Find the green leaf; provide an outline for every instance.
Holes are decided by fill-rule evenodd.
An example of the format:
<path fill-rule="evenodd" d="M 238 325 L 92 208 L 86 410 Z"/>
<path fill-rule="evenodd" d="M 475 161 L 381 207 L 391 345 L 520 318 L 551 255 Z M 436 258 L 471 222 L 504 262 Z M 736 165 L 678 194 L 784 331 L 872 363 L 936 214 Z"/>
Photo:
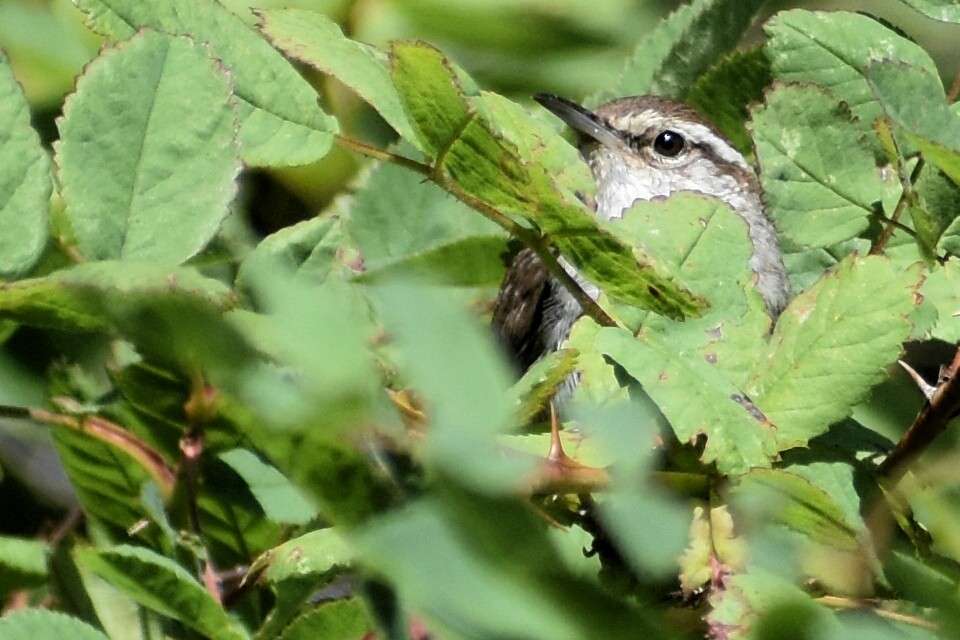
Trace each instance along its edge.
<path fill-rule="evenodd" d="M 611 226 L 631 245 L 642 247 L 646 254 L 657 257 L 659 269 L 673 280 L 681 283 L 712 305 L 703 316 L 679 323 L 648 316 L 641 321 L 644 332 L 656 332 L 667 336 L 689 354 L 697 353 L 736 385 L 742 384 L 770 330 L 771 322 L 753 282 L 754 275 L 748 266 L 753 250 L 745 221 L 720 201 L 700 195 L 680 193 L 661 201 L 638 202 Z"/>
<path fill-rule="evenodd" d="M 404 109 L 417 133 L 421 145 L 414 145 L 424 149 L 432 157 L 437 157 L 459 136 L 475 115 L 470 108 L 453 65 L 440 51 L 425 43 L 419 42 L 393 42 L 390 55 L 391 75 Z"/>
<path fill-rule="evenodd" d="M 515 148 L 518 155 L 525 163 L 535 163 L 544 167 L 556 186 L 562 191 L 575 194 L 579 200 L 595 192 L 595 185 L 591 174 L 578 149 L 556 134 L 557 128 L 540 119 L 536 119 L 518 104 L 498 94 L 484 91 L 479 99 L 474 97 L 471 102 L 489 123 L 495 135 L 502 135 Z M 562 124 L 557 116 L 547 111 L 548 117 L 553 121 Z"/>
<path fill-rule="evenodd" d="M 556 246 L 581 272 L 588 280 L 599 286 L 609 295 L 633 305 L 676 318 L 694 314 L 701 308 L 701 303 L 665 279 L 646 263 L 638 261 L 632 250 L 603 228 L 572 192 L 558 189 L 554 179 L 544 165 L 522 156 L 521 149 L 495 131 L 499 129 L 481 116 L 492 111 L 480 100 L 470 104 L 460 88 L 464 79 L 438 51 L 422 43 L 395 43 L 392 52 L 392 71 L 401 99 L 429 152 L 437 157 L 435 171 L 443 177 L 442 185 L 451 190 L 453 183 L 481 206 L 522 216 L 548 234 Z M 506 122 L 510 130 L 518 131 L 516 123 Z M 512 119 L 520 115 L 513 109 L 508 114 Z M 537 146 L 529 141 L 525 148 L 532 149 Z"/>
<path fill-rule="evenodd" d="M 429 250 L 424 253 L 411 255 L 381 270 L 368 271 L 358 279 L 367 282 L 388 278 L 401 277 L 406 279 L 424 281 L 433 281 L 439 284 L 461 287 L 491 287 L 499 285 L 503 279 L 505 270 L 501 256 L 506 252 L 506 239 L 500 233 L 488 236 L 474 236 L 451 242 Z"/>
<path fill-rule="evenodd" d="M 848 416 L 852 410 L 885 375 L 885 368 L 896 360 L 911 329 L 909 316 L 918 303 L 919 269 L 900 270 L 887 259 L 876 257 L 844 259 L 837 269 L 823 278 L 811 289 L 795 298 L 780 317 L 765 353 L 758 358 L 745 391 L 777 427 L 776 437 L 779 450 L 805 445 L 810 438 L 825 432 L 834 423 Z"/>
<path fill-rule="evenodd" d="M 745 221 L 720 200 L 694 193 L 679 193 L 672 197 L 655 201 L 638 201 L 618 219 L 611 221 L 611 228 L 630 245 L 640 247 L 643 254 L 655 256 L 658 269 L 668 278 L 680 282 L 696 295 L 708 301 L 711 306 L 707 316 L 721 309 L 724 314 L 739 316 L 746 311 L 746 290 L 753 287 L 749 262 L 753 251 Z M 700 324 L 702 318 L 693 321 Z"/>
<path fill-rule="evenodd" d="M 262 574 L 276 594 L 276 603 L 257 635 L 260 639 L 273 637 L 300 613 L 305 604 L 312 595 L 348 567 L 354 556 L 337 529 L 327 528 L 305 534 L 272 548 L 257 558 L 250 567 L 249 576 Z"/>
<path fill-rule="evenodd" d="M 686 101 L 706 116 L 742 153 L 749 154 L 752 150 L 752 141 L 745 125 L 749 112 L 749 104 L 762 102 L 764 89 L 772 83 L 772 73 L 769 61 L 761 49 L 756 48 L 740 49 L 728 54 L 696 80 L 690 89 Z"/>
<path fill-rule="evenodd" d="M 852 522 L 849 511 L 843 508 L 825 491 L 806 478 L 784 469 L 756 469 L 740 478 L 733 492 L 735 500 L 745 501 L 763 510 L 766 520 L 783 525 L 813 541 L 841 550 L 858 551 L 858 525 L 862 526 L 862 518 L 857 514 Z"/>
<path fill-rule="evenodd" d="M 960 255 L 960 214 L 954 205 L 960 198 L 960 187 L 946 176 L 943 172 L 931 167 L 922 173 L 915 185 L 917 191 L 921 196 L 923 205 L 930 215 L 940 233 L 936 246 L 938 252 L 949 255 Z"/>
<path fill-rule="evenodd" d="M 310 428 L 302 423 L 320 416 L 330 430 L 326 436 L 340 434 L 339 430 L 367 411 L 373 398 L 382 396 L 367 343 L 374 331 L 365 300 L 357 287 L 332 277 L 319 286 L 303 280 L 291 278 L 289 273 L 278 268 L 268 268 L 264 262 L 258 270 L 249 273 L 254 295 L 264 313 L 259 322 L 247 324 L 245 332 L 248 340 L 255 345 L 267 344 L 266 352 L 276 356 L 276 363 L 255 363 L 237 384 L 237 389 L 251 406 L 275 424 L 299 431 Z M 298 373 L 294 378 L 273 366 L 289 368 Z M 288 397 L 287 392 L 296 393 L 297 397 Z"/>
<path fill-rule="evenodd" d="M 655 334 L 636 338 L 627 331 L 616 327 L 600 330 L 597 339 L 597 348 L 621 365 L 629 374 L 643 385 L 643 389 L 656 403 L 681 441 L 694 443 L 702 434 L 708 439 L 701 459 L 706 464 L 715 463 L 722 474 L 740 474 L 753 467 L 769 467 L 777 451 L 774 424 L 735 386 L 698 353 L 685 352 L 681 345 Z M 697 389 L 699 402 L 690 403 L 690 389 Z"/>
<path fill-rule="evenodd" d="M 623 70 L 615 88 L 591 99 L 590 104 L 596 104 L 615 97 L 650 94 L 682 100 L 696 79 L 702 74 L 721 56 L 733 49 L 743 36 L 763 2 L 759 0 L 695 0 L 678 9 L 658 25 L 655 31 L 639 44 Z"/>
<path fill-rule="evenodd" d="M 220 411 L 246 439 L 287 477 L 317 500 L 326 519 L 340 523 L 356 523 L 390 502 L 394 494 L 388 480 L 371 468 L 369 456 L 354 445 L 355 439 L 372 423 L 389 430 L 397 420 L 388 407 L 368 347 L 374 331 L 368 308 L 357 287 L 330 276 L 319 288 L 280 269 L 271 269 L 262 264 L 247 274 L 252 293 L 264 315 L 246 313 L 237 325 L 250 343 L 272 356 L 272 362 L 254 362 L 244 369 L 226 385 Z"/>
<path fill-rule="evenodd" d="M 5 595 L 16 590 L 38 586 L 44 583 L 49 577 L 49 572 L 47 566 L 47 556 L 50 550 L 47 544 L 39 541 L 13 537 L 4 535 L 0 537 L 0 594 Z"/>
<path fill-rule="evenodd" d="M 872 132 L 853 119 L 845 107 L 823 90 L 809 86 L 781 86 L 767 93 L 765 104 L 753 110 L 750 127 L 754 138 L 768 213 L 784 237 L 801 246 L 824 247 L 852 238 L 867 228 L 870 216 L 881 197 L 881 180 L 867 136 Z"/>
<path fill-rule="evenodd" d="M 241 123 L 240 136 L 243 159 L 247 164 L 278 166 L 310 163 L 324 157 L 331 147 L 338 123 L 318 107 L 316 93 L 306 80 L 254 30 L 214 0 L 167 0 L 163 2 L 142 2 L 138 0 L 76 0 L 75 4 L 86 14 L 88 24 L 96 31 L 115 40 L 129 38 L 140 28 L 147 27 L 173 35 L 186 35 L 209 46 L 212 57 L 222 61 L 234 80 L 239 119 Z"/>
<path fill-rule="evenodd" d="M 566 570 L 543 525 L 527 506 L 515 500 L 493 500 L 487 495 L 454 491 L 452 486 L 441 501 L 437 497 L 420 500 L 377 520 L 351 538 L 368 568 L 389 579 L 402 598 L 435 625 L 438 634 L 448 637 L 483 638 L 635 638 L 639 636 L 670 638 L 655 615 L 642 605 L 625 606 L 592 581 L 576 577 Z"/>
<path fill-rule="evenodd" d="M 201 460 L 200 471 L 204 483 L 197 498 L 198 516 L 203 528 L 204 549 L 189 549 L 192 554 L 202 557 L 206 556 L 217 566 L 235 566 L 249 562 L 251 558 L 276 544 L 285 527 L 267 517 L 253 486 L 237 471 L 217 457 L 210 456 Z M 173 507 L 179 507 L 177 514 L 179 527 L 186 530 L 189 526 L 186 510 L 189 506 L 175 502 Z M 282 505 L 277 505 L 277 512 L 282 512 Z"/>
<path fill-rule="evenodd" d="M 528 466 L 521 461 L 505 459 L 496 452 L 494 436 L 505 431 L 512 413 L 505 394 L 508 378 L 505 364 L 496 352 L 491 338 L 445 291 L 395 283 L 379 286 L 372 292 L 378 303 L 378 311 L 388 331 L 395 337 L 401 371 L 406 375 L 406 383 L 414 388 L 429 408 L 430 428 L 426 454 L 435 465 L 449 474 L 489 492 L 509 491 L 516 487 Z M 450 368 L 438 366 L 442 361 L 456 361 L 459 366 Z"/>
<path fill-rule="evenodd" d="M 137 602 L 116 587 L 99 576 L 76 565 L 71 558 L 71 568 L 78 573 L 77 583 L 89 600 L 92 608 L 91 619 L 95 619 L 112 640 L 150 640 L 163 636 L 163 625 L 159 616 L 145 616 L 144 611 Z"/>
<path fill-rule="evenodd" d="M 81 253 L 89 260 L 120 259 L 177 265 L 200 251 L 218 231 L 236 191 L 235 179 L 240 168 L 229 78 L 216 68 L 203 47 L 183 38 L 171 38 L 155 32 L 145 32 L 100 56 L 79 79 L 76 93 L 66 102 L 60 126 L 61 138 L 57 146 L 57 160 L 69 217 Z"/>
<path fill-rule="evenodd" d="M 222 311 L 235 303 L 230 290 L 220 282 L 200 276 L 196 271 L 186 268 L 165 268 L 155 265 L 104 261 L 96 263 L 85 263 L 55 272 L 45 277 L 25 280 L 0 286 L 0 316 L 28 325 L 70 330 L 104 330 L 125 318 L 132 321 L 137 312 L 153 301 L 165 300 L 169 306 L 179 301 L 185 304 L 193 303 Z"/>
<path fill-rule="evenodd" d="M 868 16 L 844 12 L 813 12 L 801 10 L 792 10 L 779 13 L 763 27 L 769 38 L 766 48 L 775 76 L 785 82 L 813 82 L 829 89 L 838 98 L 846 103 L 852 112 L 861 122 L 868 124 L 881 114 L 881 109 L 865 78 L 866 68 L 879 59 L 901 61 L 921 68 L 936 75 L 936 67 L 928 54 L 918 46 Z"/>
<path fill-rule="evenodd" d="M 573 349 L 560 349 L 542 357 L 535 362 L 510 389 L 510 396 L 514 398 L 517 405 L 515 423 L 525 424 L 541 413 L 567 378 L 577 367 L 577 351 Z"/>
<path fill-rule="evenodd" d="M 406 115 L 390 77 L 387 56 L 375 47 L 349 39 L 343 33 L 339 25 L 317 12 L 296 9 L 261 10 L 261 30 L 275 46 L 289 57 L 331 75 L 354 91 L 367 102 L 406 140 L 417 147 L 419 140 Z"/>
<path fill-rule="evenodd" d="M 92 549 L 79 551 L 76 560 L 85 569 L 93 572 L 119 588 L 142 605 L 167 617 L 174 619 L 214 640 L 242 640 L 249 637 L 231 618 L 195 578 L 176 562 L 147 549 L 125 545 L 119 545 L 110 549 L 96 550 Z"/>
<path fill-rule="evenodd" d="M 950 343 L 960 343 L 960 295 L 960 270 L 956 259 L 951 259 L 940 267 L 932 270 L 924 281 L 920 291 L 924 304 L 934 307 L 937 316 L 935 323 L 923 337 L 937 339 Z"/>
<path fill-rule="evenodd" d="M 348 599 L 326 604 L 306 613 L 292 622 L 282 633 L 278 640 L 312 640 L 320 637 L 326 640 L 353 640 L 369 635 L 372 631 L 372 623 L 365 609 L 358 599 Z"/>
<path fill-rule="evenodd" d="M 251 567 L 251 574 L 265 569 L 264 576 L 269 583 L 277 585 L 287 581 L 308 578 L 316 580 L 326 580 L 340 568 L 348 566 L 353 561 L 353 551 L 339 531 L 333 527 L 310 532 L 276 546 L 258 558 Z"/>
<path fill-rule="evenodd" d="M 304 525 L 317 515 L 316 510 L 292 484 L 275 468 L 265 463 L 247 449 L 234 449 L 221 454 L 219 458 L 226 463 L 244 479 L 266 515 L 272 521 L 278 523 Z"/>
<path fill-rule="evenodd" d="M 4 230 L 0 237 L 0 278 L 11 279 L 26 273 L 36 262 L 46 242 L 47 235 L 49 199 L 52 187 L 50 177 L 50 160 L 40 143 L 39 137 L 30 124 L 29 108 L 22 92 L 13 76 L 7 58 L 0 51 L 0 148 L 0 213 L 0 226 Z"/>
<path fill-rule="evenodd" d="M 901 0 L 906 4 L 924 15 L 938 21 L 954 23 L 960 23 L 960 7 L 955 0 Z"/>
<path fill-rule="evenodd" d="M 321 284 L 340 262 L 345 248 L 349 246 L 349 241 L 345 236 L 343 219 L 337 215 L 312 218 L 284 228 L 268 236 L 258 243 L 254 250 L 241 262 L 236 281 L 236 287 L 242 291 L 247 288 L 248 272 L 257 270 L 256 263 L 278 264 L 299 276 Z"/>
<path fill-rule="evenodd" d="M 141 488 L 153 479 L 145 468 L 126 452 L 89 435 L 65 429 L 54 429 L 52 433 L 57 452 L 85 513 L 101 525 L 108 525 L 112 533 L 125 536 L 128 530 L 148 515 L 141 501 Z M 154 529 L 147 529 L 138 535 L 151 542 L 159 540 L 159 533 Z"/>
<path fill-rule="evenodd" d="M 919 150 L 927 160 L 944 172 L 955 182 L 960 182 L 960 119 L 948 106 L 943 88 L 936 73 L 904 64 L 876 63 L 867 68 L 867 77 L 877 99 L 890 117 L 902 130 L 903 136 Z"/>
<path fill-rule="evenodd" d="M 7 613 L 0 621 L 0 636 L 7 640 L 59 640 L 67 637 L 73 640 L 109 640 L 102 632 L 78 619 L 55 611 L 40 609 L 29 609 Z"/>
<path fill-rule="evenodd" d="M 506 236 L 499 227 L 431 183 L 424 183 L 421 176 L 404 168 L 389 164 L 379 164 L 371 172 L 363 187 L 353 197 L 345 223 L 346 231 L 360 249 L 367 279 L 395 274 L 424 277 L 451 284 L 492 286 L 500 283 L 503 275 L 502 253 L 506 252 Z"/>
<path fill-rule="evenodd" d="M 657 467 L 659 454 L 649 443 L 658 440 L 664 431 L 663 418 L 654 403 L 640 394 L 631 394 L 630 399 L 614 398 L 600 404 L 575 406 L 573 412 L 579 428 L 585 434 L 590 448 L 599 451 L 598 461 L 609 467 L 613 482 L 610 488 L 596 504 L 603 527 L 635 573 L 628 580 L 635 581 L 638 575 L 643 580 L 656 576 L 675 581 L 678 559 L 687 543 L 690 525 L 691 505 L 669 494 L 659 482 L 651 482 L 651 472 Z M 617 571 L 616 563 L 603 562 L 604 568 L 611 573 Z M 601 539 L 598 546 L 605 544 Z"/>

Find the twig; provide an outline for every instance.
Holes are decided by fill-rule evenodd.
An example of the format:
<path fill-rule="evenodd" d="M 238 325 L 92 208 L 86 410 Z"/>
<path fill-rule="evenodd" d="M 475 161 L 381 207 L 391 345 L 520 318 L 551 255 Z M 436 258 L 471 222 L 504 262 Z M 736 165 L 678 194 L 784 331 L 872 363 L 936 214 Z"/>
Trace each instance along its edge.
<path fill-rule="evenodd" d="M 960 348 L 958 348 L 951 363 L 941 375 L 941 379 L 920 412 L 894 449 L 878 467 L 879 476 L 888 478 L 895 484 L 906 470 L 909 463 L 943 432 L 949 422 L 960 406 Z"/>
<path fill-rule="evenodd" d="M 913 186 L 919 177 L 925 163 L 923 158 L 919 157 L 909 177 L 904 174 L 904 158 L 895 137 L 891 133 L 890 138 L 896 153 L 897 174 L 901 185 L 902 192 L 894 211 L 890 218 L 886 218 L 886 225 L 878 238 L 872 243 L 869 253 L 871 255 L 881 255 L 896 228 L 906 232 L 915 237 L 915 232 L 898 222 L 908 204 L 915 202 L 917 195 Z M 876 126 L 880 126 L 886 120 L 879 120 Z"/>
<path fill-rule="evenodd" d="M 188 522 L 191 531 L 202 544 L 203 534 L 199 511 L 199 494 L 200 466 L 205 450 L 205 425 L 217 416 L 217 390 L 209 386 L 200 374 L 193 374 L 191 394 L 184 404 L 184 411 L 187 421 L 187 429 L 178 444 L 182 455 L 180 471 L 180 475 L 187 505 Z M 217 572 L 207 550 L 202 556 L 196 556 L 199 563 L 199 576 L 206 589 L 217 602 L 222 604 L 222 591 Z"/>
<path fill-rule="evenodd" d="M 431 166 L 406 157 L 362 142 L 342 135 L 337 134 L 336 139 L 337 143 L 346 149 L 368 157 L 398 165 L 416 172 L 428 177 L 432 175 L 432 170 Z"/>
<path fill-rule="evenodd" d="M 45 424 L 88 434 L 100 441 L 119 448 L 142 464 L 157 484 L 163 495 L 169 496 L 172 491 L 175 479 L 175 475 L 159 452 L 129 432 L 123 427 L 97 415 L 77 416 L 54 412 L 46 409 L 0 405 L 0 417 L 32 420 Z"/>
<path fill-rule="evenodd" d="M 821 596 L 815 600 L 824 605 L 835 609 L 854 610 L 867 610 L 881 617 L 898 622 L 936 631 L 939 626 L 930 621 L 919 617 L 886 610 L 878 607 L 876 602 L 868 600 L 833 596 Z"/>

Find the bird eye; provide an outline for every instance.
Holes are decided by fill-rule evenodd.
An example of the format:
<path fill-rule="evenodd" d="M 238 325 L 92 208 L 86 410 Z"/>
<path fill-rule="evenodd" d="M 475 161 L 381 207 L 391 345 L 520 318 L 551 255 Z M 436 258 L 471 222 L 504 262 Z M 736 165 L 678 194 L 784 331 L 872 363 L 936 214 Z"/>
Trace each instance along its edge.
<path fill-rule="evenodd" d="M 681 153 L 685 145 L 685 141 L 682 135 L 674 131 L 669 130 L 665 130 L 656 137 L 653 144 L 653 148 L 659 155 L 667 157 L 675 157 Z"/>

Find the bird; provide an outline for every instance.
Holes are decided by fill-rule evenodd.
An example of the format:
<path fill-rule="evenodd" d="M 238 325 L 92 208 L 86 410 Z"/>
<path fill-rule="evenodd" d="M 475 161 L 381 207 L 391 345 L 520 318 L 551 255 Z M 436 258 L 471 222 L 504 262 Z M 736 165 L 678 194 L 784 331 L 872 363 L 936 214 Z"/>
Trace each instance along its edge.
<path fill-rule="evenodd" d="M 753 250 L 748 264 L 755 275 L 755 284 L 771 317 L 776 318 L 790 299 L 790 285 L 774 225 L 764 212 L 759 179 L 743 155 L 698 112 L 682 103 L 656 96 L 634 96 L 615 99 L 590 110 L 570 100 L 552 94 L 538 94 L 533 98 L 578 133 L 580 153 L 590 168 L 596 186 L 595 215 L 608 220 L 618 218 L 637 201 L 666 197 L 679 192 L 695 192 L 720 199 L 745 221 Z M 533 251 L 526 247 L 517 253 L 507 271 L 496 298 L 491 322 L 494 332 L 521 374 L 543 356 L 559 349 L 583 311 L 579 303 L 547 269 Z M 595 300 L 600 291 L 563 259 L 561 263 Z"/>

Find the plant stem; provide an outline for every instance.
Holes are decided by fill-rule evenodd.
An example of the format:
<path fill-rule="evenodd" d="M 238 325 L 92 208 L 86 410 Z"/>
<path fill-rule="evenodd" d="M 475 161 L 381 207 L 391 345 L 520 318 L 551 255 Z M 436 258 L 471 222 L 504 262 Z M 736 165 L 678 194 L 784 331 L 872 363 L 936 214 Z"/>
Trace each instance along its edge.
<path fill-rule="evenodd" d="M 889 478 L 894 485 L 900 479 L 910 462 L 916 458 L 944 430 L 956 411 L 960 408 L 960 348 L 958 348 L 951 363 L 941 377 L 927 402 L 894 449 L 878 467 L 878 475 Z"/>
<path fill-rule="evenodd" d="M 616 322 L 595 300 L 588 295 L 574 277 L 567 272 L 544 237 L 534 230 L 521 225 L 488 203 L 463 190 L 460 185 L 432 166 L 367 144 L 342 135 L 337 135 L 336 140 L 344 148 L 369 157 L 401 166 L 421 174 L 519 239 L 536 254 L 550 274 L 560 282 L 578 302 L 586 315 L 602 326 L 615 326 Z"/>

